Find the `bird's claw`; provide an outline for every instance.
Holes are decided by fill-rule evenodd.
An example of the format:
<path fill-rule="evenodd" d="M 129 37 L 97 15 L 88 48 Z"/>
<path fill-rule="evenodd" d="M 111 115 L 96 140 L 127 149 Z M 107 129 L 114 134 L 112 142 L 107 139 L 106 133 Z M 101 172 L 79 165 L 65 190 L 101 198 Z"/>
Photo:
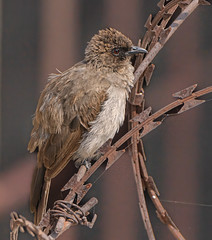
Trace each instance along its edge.
<path fill-rule="evenodd" d="M 84 165 L 88 171 L 91 167 L 91 163 L 90 159 L 87 159 L 83 160 L 83 161 L 81 165 Z"/>

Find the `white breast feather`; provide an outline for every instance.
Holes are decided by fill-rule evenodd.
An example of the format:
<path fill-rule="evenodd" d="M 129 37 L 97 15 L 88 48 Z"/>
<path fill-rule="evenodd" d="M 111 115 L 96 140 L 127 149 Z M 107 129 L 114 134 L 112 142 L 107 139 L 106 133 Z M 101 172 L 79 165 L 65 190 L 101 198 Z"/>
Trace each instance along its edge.
<path fill-rule="evenodd" d="M 79 148 L 76 153 L 76 156 L 82 159 L 85 159 L 93 156 L 94 153 L 109 139 L 114 137 L 115 133 L 119 130 L 119 128 L 123 123 L 125 116 L 125 112 L 126 100 L 128 96 L 128 93 L 126 89 L 121 88 L 111 85 L 109 89 L 107 90 L 107 94 L 108 98 L 103 105 L 100 113 L 95 121 L 91 122 L 91 130 L 86 134 L 85 134 L 81 144 Z"/>

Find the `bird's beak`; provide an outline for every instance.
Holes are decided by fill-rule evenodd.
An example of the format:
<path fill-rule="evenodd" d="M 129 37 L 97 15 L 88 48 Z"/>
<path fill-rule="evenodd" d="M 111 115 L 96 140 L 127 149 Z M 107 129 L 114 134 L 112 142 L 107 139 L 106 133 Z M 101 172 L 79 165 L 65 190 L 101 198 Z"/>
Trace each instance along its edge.
<path fill-rule="evenodd" d="M 130 51 L 128 51 L 124 54 L 127 56 L 136 54 L 141 53 L 148 53 L 148 51 L 146 49 L 138 47 L 139 46 L 133 46 Z"/>

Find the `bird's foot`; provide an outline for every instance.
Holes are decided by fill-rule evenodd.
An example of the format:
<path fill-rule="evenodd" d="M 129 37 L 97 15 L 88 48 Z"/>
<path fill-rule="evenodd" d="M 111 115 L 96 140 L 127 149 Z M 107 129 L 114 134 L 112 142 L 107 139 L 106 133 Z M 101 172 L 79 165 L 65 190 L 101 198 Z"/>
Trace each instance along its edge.
<path fill-rule="evenodd" d="M 83 160 L 81 164 L 82 165 L 84 165 L 88 171 L 90 169 L 92 164 L 91 165 L 91 160 L 93 159 L 88 159 L 90 158 Z"/>
<path fill-rule="evenodd" d="M 88 171 L 88 169 L 90 169 L 92 164 L 91 163 L 92 158 L 91 160 L 91 158 L 87 158 L 83 160 L 79 159 L 78 158 L 75 162 L 75 166 L 76 168 L 80 168 L 80 166 L 84 165 Z"/>

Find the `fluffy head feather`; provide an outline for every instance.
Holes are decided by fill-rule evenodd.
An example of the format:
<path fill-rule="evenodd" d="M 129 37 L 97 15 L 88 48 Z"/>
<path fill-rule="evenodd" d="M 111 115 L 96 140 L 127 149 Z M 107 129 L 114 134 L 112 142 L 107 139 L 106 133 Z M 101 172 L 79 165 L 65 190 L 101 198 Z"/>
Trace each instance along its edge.
<path fill-rule="evenodd" d="M 125 53 L 131 49 L 133 45 L 131 40 L 123 34 L 115 29 L 111 28 L 106 28 L 108 29 L 100 30 L 97 34 L 93 36 L 88 45 L 85 51 L 85 58 L 86 62 L 90 62 L 93 65 L 97 67 L 102 67 L 113 68 L 117 66 L 118 65 L 123 65 L 128 64 L 130 60 L 130 56 L 126 56 Z"/>

